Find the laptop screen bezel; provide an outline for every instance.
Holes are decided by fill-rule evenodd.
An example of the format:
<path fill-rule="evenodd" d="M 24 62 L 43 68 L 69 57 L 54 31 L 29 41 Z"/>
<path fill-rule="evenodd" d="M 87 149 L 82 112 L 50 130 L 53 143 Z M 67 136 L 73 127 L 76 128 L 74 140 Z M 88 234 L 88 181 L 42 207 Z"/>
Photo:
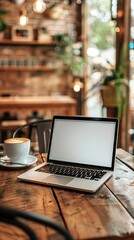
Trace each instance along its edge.
<path fill-rule="evenodd" d="M 103 169 L 112 171 L 114 170 L 115 160 L 116 149 L 117 145 L 118 137 L 119 119 L 118 118 L 98 117 L 94 117 L 76 116 L 63 116 L 55 115 L 57 116 L 53 116 L 52 126 L 50 139 L 48 151 L 47 158 L 47 163 L 52 163 L 65 165 L 82 167 L 89 168 L 89 167 L 95 169 Z M 53 132 L 55 121 L 56 119 L 62 120 L 60 119 L 67 120 L 75 120 L 92 121 L 97 121 L 108 122 L 115 123 L 115 127 L 114 140 L 112 156 L 111 167 L 107 167 L 105 166 L 99 167 L 95 165 L 89 165 L 77 163 L 73 163 L 61 161 L 55 159 L 51 159 L 50 157 L 50 153 L 52 140 Z"/>

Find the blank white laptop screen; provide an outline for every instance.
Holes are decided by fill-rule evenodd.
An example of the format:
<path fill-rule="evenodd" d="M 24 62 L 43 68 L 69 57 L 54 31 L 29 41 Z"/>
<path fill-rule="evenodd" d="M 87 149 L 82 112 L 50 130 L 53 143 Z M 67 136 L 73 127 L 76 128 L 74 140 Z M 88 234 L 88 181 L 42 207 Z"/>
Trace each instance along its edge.
<path fill-rule="evenodd" d="M 94 121 L 69 120 L 65 119 L 55 119 L 53 133 L 50 146 L 49 153 L 49 158 L 50 160 L 66 162 L 73 163 L 85 164 L 103 167 L 112 167 L 112 161 L 113 151 L 115 139 L 115 128 L 116 122 Z"/>

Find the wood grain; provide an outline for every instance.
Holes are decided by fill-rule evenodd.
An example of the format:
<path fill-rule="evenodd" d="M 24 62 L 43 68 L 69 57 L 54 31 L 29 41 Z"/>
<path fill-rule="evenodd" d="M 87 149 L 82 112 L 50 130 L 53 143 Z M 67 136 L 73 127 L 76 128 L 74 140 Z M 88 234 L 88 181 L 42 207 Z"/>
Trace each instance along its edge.
<path fill-rule="evenodd" d="M 60 190 L 55 190 L 58 201 L 63 215 L 65 219 L 70 232 L 75 239 L 95 239 L 100 238 L 105 239 L 105 238 L 109 239 L 110 237 L 114 239 L 125 236 L 125 239 L 129 239 L 129 233 L 134 233 L 134 221 L 113 194 L 108 190 L 106 186 L 103 186 L 97 193 L 92 195 Z"/>
<path fill-rule="evenodd" d="M 117 149 L 116 153 L 116 157 L 125 164 L 129 166 L 133 171 L 134 169 L 134 156 L 124 150 L 120 148 L 118 149 Z"/>
<path fill-rule="evenodd" d="M 115 171 L 113 176 L 106 184 L 110 190 L 122 204 L 127 211 L 128 211 L 130 215 L 134 218 L 134 187 L 133 183 L 134 179 L 134 172 L 129 168 L 125 165 L 123 163 L 122 165 L 120 161 L 116 161 L 116 171 Z"/>
<path fill-rule="evenodd" d="M 76 100 L 71 98 L 72 97 L 64 96 L 13 96 L 9 97 L 0 97 L 0 112 L 3 111 L 10 111 L 8 112 L 24 110 L 26 111 L 29 110 L 31 111 L 42 110 L 50 109 L 51 110 L 59 109 L 57 110 L 64 110 L 62 111 L 66 113 L 66 115 L 76 115 Z"/>
<path fill-rule="evenodd" d="M 0 168 L 0 204 L 25 211 L 35 212 L 44 215 L 46 215 L 54 219 L 60 224 L 67 227 L 67 228 L 75 240 L 99 240 L 130 240 L 134 239 L 134 206 L 133 208 L 134 186 L 130 184 L 134 177 L 133 170 L 129 168 L 130 162 L 127 164 L 117 160 L 116 162 L 114 174 L 96 193 L 92 194 L 84 193 L 76 191 L 64 190 L 59 188 L 55 188 L 29 183 L 17 181 L 17 176 L 27 169 L 12 170 Z M 17 240 L 27 239 L 24 233 L 14 227 L 8 227 L 4 224 L 0 222 L 0 240 L 12 239 Z M 43 240 L 45 238 L 49 240 L 53 239 L 58 240 L 63 239 L 57 232 L 34 223 L 28 222 L 28 225 L 32 226 L 37 232 L 39 240 Z M 43 162 L 47 159 L 45 154 L 41 155 L 37 154 L 38 158 L 38 162 L 31 167 Z"/>
<path fill-rule="evenodd" d="M 1 205 L 4 205 L 13 208 L 25 211 L 30 211 L 38 213 L 44 215 L 46 215 L 56 220 L 59 224 L 64 225 L 62 218 L 60 214 L 59 209 L 53 195 L 53 192 L 51 188 L 34 184 L 31 184 L 17 181 L 17 176 L 26 170 L 22 169 L 24 170 L 10 170 L 2 168 L 3 169 L 0 169 L 0 201 Z M 23 239 L 27 239 L 23 232 L 14 227 L 6 228 L 8 227 L 5 228 L 3 224 L 0 223 L 0 240 L 15 239 L 13 240 Z M 57 240 L 61 238 L 59 234 L 54 231 L 49 229 L 46 232 L 45 228 L 38 224 L 33 224 L 33 222 L 31 226 L 37 231 L 39 238 L 39 239 L 43 240 L 46 236 L 46 239 L 57 239 Z M 41 161 L 42 157 L 40 156 L 39 158 L 41 163 Z"/>

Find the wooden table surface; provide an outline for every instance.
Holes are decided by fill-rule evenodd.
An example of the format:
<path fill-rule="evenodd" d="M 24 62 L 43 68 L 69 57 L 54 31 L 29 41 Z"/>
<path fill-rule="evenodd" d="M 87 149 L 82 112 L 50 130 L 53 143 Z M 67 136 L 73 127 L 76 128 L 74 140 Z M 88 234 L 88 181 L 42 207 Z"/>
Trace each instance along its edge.
<path fill-rule="evenodd" d="M 18 181 L 16 177 L 27 169 L 7 169 L 0 167 L 0 204 L 10 207 L 26 211 L 36 212 L 43 215 L 47 215 L 56 220 L 60 225 L 65 225 L 75 240 L 85 240 L 89 239 L 96 240 L 101 239 L 109 240 L 113 239 L 134 240 L 134 158 L 122 149 L 117 149 L 117 157 L 121 159 L 116 159 L 116 164 L 114 174 L 96 193 L 92 194 L 85 193 L 40 185 Z M 4 223 L 0 223 L 0 240 L 18 240 L 27 239 L 25 235 L 19 230 L 12 226 L 7 228 Z M 61 240 L 59 234 L 49 229 L 47 232 L 45 228 L 34 223 L 33 225 L 37 232 L 40 240 L 48 239 Z M 38 155 L 38 161 L 35 165 L 45 161 L 45 155 Z"/>
<path fill-rule="evenodd" d="M 66 116 L 67 115 L 76 115 L 76 100 L 68 96 L 12 96 L 8 97 L 0 97 L 0 112 L 7 111 L 11 112 L 12 111 L 17 111 L 28 110 L 32 111 L 45 110 L 49 109 L 52 110 L 63 110 Z"/>

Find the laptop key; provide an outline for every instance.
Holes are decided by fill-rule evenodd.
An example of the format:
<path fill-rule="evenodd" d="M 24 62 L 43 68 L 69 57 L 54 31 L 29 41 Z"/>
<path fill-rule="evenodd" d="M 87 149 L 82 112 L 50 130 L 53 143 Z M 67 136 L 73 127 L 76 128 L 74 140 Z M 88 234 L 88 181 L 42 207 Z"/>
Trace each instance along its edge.
<path fill-rule="evenodd" d="M 44 166 L 39 169 L 36 170 L 38 171 L 48 173 L 56 174 L 60 175 L 64 175 L 74 177 L 87 179 L 94 180 L 98 181 L 106 172 L 104 171 L 91 169 L 81 168 L 69 166 L 59 165 L 49 164 Z"/>

